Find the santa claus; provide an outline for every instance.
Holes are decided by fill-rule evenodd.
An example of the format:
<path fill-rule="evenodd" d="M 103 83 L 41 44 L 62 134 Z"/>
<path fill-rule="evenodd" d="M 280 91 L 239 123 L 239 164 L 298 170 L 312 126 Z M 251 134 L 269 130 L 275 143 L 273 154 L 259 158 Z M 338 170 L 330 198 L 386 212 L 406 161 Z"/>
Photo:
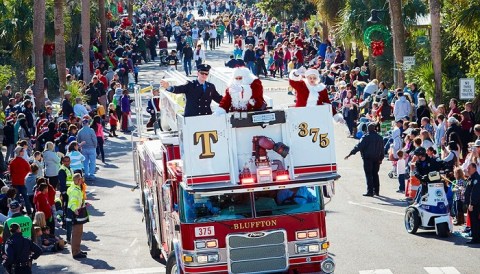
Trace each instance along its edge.
<path fill-rule="evenodd" d="M 264 110 L 267 107 L 263 97 L 263 87 L 261 81 L 256 77 L 245 67 L 241 67 L 239 68 L 235 68 L 233 72 L 233 78 L 228 87 L 223 98 L 214 114 L 218 115 L 227 113 L 228 112 L 240 112 Z"/>
<path fill-rule="evenodd" d="M 314 69 L 306 69 L 302 67 L 291 71 L 289 77 L 289 83 L 292 88 L 296 90 L 296 107 L 314 106 L 318 105 L 331 104 L 328 95 L 327 89 L 325 85 L 319 81 L 320 79 L 318 70 Z M 332 111 L 335 122 L 345 122 L 341 114 L 336 112 L 335 108 L 332 107 Z"/>

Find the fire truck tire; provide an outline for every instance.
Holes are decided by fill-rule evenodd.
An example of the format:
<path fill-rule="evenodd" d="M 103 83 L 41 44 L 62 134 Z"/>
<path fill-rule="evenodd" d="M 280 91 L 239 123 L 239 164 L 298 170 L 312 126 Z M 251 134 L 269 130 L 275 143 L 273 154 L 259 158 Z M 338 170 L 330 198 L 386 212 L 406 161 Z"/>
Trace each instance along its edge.
<path fill-rule="evenodd" d="M 159 259 L 161 254 L 161 252 L 159 248 L 158 249 L 158 244 L 155 238 L 151 232 L 149 234 L 150 239 L 149 242 L 150 242 L 149 249 L 151 257 L 155 259 Z"/>
<path fill-rule="evenodd" d="M 148 217 L 149 215 L 148 211 L 146 211 L 145 214 L 146 231 L 147 233 L 149 250 L 151 257 L 155 259 L 159 259 L 161 254 L 161 252 L 158 246 L 158 244 L 151 230 L 150 221 Z"/>
<path fill-rule="evenodd" d="M 172 252 L 172 253 L 168 258 L 166 266 L 166 274 L 177 274 L 178 267 L 176 259 L 176 257 L 175 253 Z"/>

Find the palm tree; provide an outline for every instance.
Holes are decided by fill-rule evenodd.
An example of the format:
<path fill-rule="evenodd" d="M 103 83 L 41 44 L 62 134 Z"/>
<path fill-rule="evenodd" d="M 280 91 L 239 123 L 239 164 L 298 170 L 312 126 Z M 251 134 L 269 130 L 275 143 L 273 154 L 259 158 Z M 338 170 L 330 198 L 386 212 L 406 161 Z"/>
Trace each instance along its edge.
<path fill-rule="evenodd" d="M 128 8 L 127 6 L 128 18 L 131 22 L 132 21 L 133 13 L 133 0 L 128 0 Z"/>
<path fill-rule="evenodd" d="M 60 95 L 63 99 L 63 93 L 66 88 L 66 54 L 64 32 L 64 0 L 54 0 L 54 14 L 55 44 L 55 56 L 58 76 L 59 80 L 60 90 Z"/>
<path fill-rule="evenodd" d="M 430 8 L 431 26 L 431 49 L 432 61 L 434 73 L 435 89 L 434 96 L 436 105 L 441 103 L 442 99 L 442 69 L 441 40 L 441 34 L 440 17 L 441 5 L 439 0 L 430 0 L 429 3 Z"/>
<path fill-rule="evenodd" d="M 44 84 L 43 80 L 44 76 L 44 71 L 43 52 L 45 40 L 45 19 L 46 7 L 45 0 L 34 0 L 34 6 L 33 29 L 35 30 L 33 33 L 34 54 L 35 72 L 35 78 L 34 93 L 36 106 L 39 108 L 43 108 L 44 102 Z"/>
<path fill-rule="evenodd" d="M 389 0 L 389 7 L 391 19 L 391 25 L 393 41 L 394 61 L 394 74 L 397 77 L 394 77 L 395 83 L 394 82 L 395 87 L 399 88 L 403 88 L 404 80 L 404 73 L 402 69 L 403 58 L 405 51 L 405 28 L 402 13 L 402 0 Z"/>
<path fill-rule="evenodd" d="M 82 47 L 83 65 L 83 79 L 87 84 L 90 80 L 90 24 L 90 0 L 82 0 L 81 25 L 81 31 L 82 41 L 83 49 Z"/>
<path fill-rule="evenodd" d="M 309 0 L 317 6 L 318 12 L 322 19 L 322 21 L 320 24 L 322 28 L 322 36 L 324 40 L 329 38 L 330 27 L 338 23 L 340 19 L 339 14 L 341 10 L 345 7 L 345 0 L 329 1 L 331 0 Z"/>
<path fill-rule="evenodd" d="M 101 36 L 102 54 L 104 56 L 106 56 L 107 52 L 106 23 L 105 4 L 105 0 L 98 0 L 99 10 L 98 15 L 99 13 L 100 25 Z"/>

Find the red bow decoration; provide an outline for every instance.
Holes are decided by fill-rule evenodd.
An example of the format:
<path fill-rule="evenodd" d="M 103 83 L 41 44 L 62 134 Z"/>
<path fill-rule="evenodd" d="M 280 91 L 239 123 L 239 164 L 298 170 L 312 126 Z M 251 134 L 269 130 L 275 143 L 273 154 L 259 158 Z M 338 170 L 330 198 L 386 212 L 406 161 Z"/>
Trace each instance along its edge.
<path fill-rule="evenodd" d="M 385 45 L 384 41 L 372 41 L 370 46 L 373 52 L 373 56 L 379 56 L 383 55 L 384 51 Z"/>
<path fill-rule="evenodd" d="M 132 26 L 132 22 L 127 18 L 129 17 L 126 17 L 122 18 L 122 20 L 121 26 L 124 30 L 125 29 L 130 26 Z"/>
<path fill-rule="evenodd" d="M 52 56 L 54 52 L 55 48 L 55 44 L 53 43 L 45 43 L 43 49 L 43 54 L 46 56 Z"/>
<path fill-rule="evenodd" d="M 121 1 L 117 3 L 117 10 L 119 14 L 123 14 L 123 5 Z"/>

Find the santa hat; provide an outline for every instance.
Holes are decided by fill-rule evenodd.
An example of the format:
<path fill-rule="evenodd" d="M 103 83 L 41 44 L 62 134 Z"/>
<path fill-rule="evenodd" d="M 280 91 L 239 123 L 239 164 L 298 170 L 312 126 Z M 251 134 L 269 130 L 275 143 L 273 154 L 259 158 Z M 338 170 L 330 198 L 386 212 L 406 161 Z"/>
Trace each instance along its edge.
<path fill-rule="evenodd" d="M 235 78 L 238 77 L 243 77 L 243 84 L 250 84 L 256 79 L 257 79 L 250 71 L 248 68 L 244 67 L 238 67 L 233 70 L 233 75 L 232 80 L 235 81 Z"/>
<path fill-rule="evenodd" d="M 314 69 L 308 69 L 307 71 L 306 69 L 305 76 L 306 77 L 307 77 L 311 75 L 315 75 L 318 79 L 319 78 L 319 74 L 318 70 Z"/>

